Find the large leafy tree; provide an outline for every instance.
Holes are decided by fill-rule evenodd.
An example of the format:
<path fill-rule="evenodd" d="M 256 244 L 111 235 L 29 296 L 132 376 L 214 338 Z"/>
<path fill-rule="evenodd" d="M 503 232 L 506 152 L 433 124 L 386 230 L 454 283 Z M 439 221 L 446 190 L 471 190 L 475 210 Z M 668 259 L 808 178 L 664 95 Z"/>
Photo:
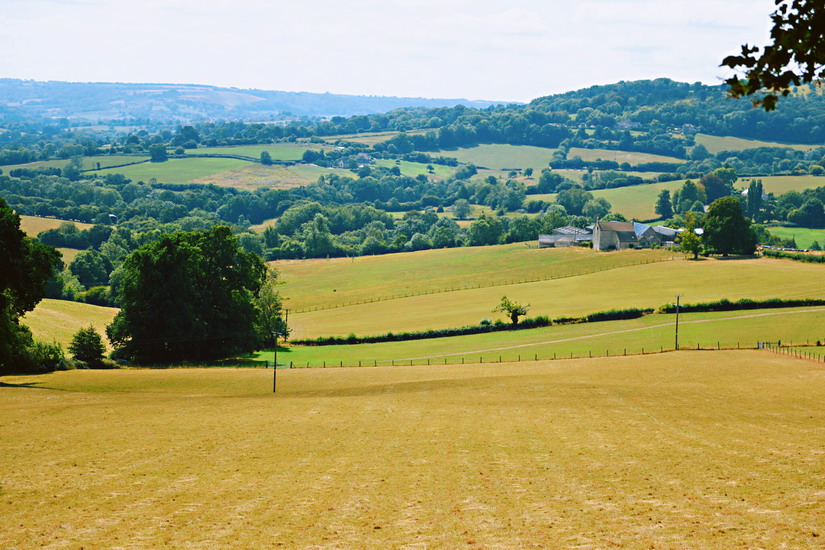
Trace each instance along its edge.
<path fill-rule="evenodd" d="M 756 246 L 756 236 L 749 220 L 743 214 L 739 200 L 735 197 L 724 197 L 712 202 L 704 219 L 704 240 L 706 247 L 710 252 L 722 254 L 726 256 L 731 253 L 738 254 L 752 254 Z"/>
<path fill-rule="evenodd" d="M 32 364 L 30 350 L 34 345 L 30 332 L 18 322 L 20 318 L 25 312 L 33 310 L 37 303 L 43 298 L 45 285 L 59 264 L 61 255 L 53 248 L 28 237 L 20 230 L 20 218 L 7 204 L 4 199 L 0 198 L 0 372 L 24 371 L 44 366 Z"/>
<path fill-rule="evenodd" d="M 734 97 L 754 96 L 764 91 L 769 92 L 753 101 L 754 105 L 763 107 L 767 111 L 773 110 L 778 100 L 777 94 L 788 96 L 791 87 L 820 80 L 825 73 L 825 4 L 820 0 L 774 0 L 777 7 L 771 17 L 773 24 L 771 32 L 772 43 L 762 48 L 746 44 L 742 46 L 740 55 L 727 56 L 721 65 L 745 71 L 743 79 L 734 76 L 725 81 L 729 86 L 729 93 Z"/>
<path fill-rule="evenodd" d="M 172 362 L 216 358 L 254 349 L 260 340 L 257 328 L 258 314 L 255 299 L 266 279 L 266 268 L 259 256 L 240 250 L 229 228 L 218 226 L 208 231 L 197 233 L 180 232 L 162 235 L 159 239 L 140 248 L 127 258 L 122 266 L 118 294 L 121 310 L 107 329 L 110 342 L 127 358 L 143 363 Z"/>

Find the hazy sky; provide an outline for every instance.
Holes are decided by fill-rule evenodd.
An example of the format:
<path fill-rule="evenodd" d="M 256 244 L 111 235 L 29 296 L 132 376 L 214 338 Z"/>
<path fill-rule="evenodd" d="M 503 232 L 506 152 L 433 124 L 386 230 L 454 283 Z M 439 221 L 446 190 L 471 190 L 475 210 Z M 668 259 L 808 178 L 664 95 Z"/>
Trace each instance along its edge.
<path fill-rule="evenodd" d="M 543 95 L 623 80 L 663 77 L 692 82 L 717 83 L 729 73 L 718 66 L 723 56 L 737 52 L 744 41 L 763 46 L 768 36 L 773 0 L 342 0 L 0 0 L 0 77 L 46 80 L 192 83 L 276 90 L 524 101 Z"/>

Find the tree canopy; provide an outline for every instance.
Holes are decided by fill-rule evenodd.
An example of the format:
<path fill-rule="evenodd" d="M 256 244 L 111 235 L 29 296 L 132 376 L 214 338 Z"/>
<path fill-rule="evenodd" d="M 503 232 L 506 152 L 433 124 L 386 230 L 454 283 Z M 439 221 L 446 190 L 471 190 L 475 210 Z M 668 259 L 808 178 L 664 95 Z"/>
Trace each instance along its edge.
<path fill-rule="evenodd" d="M 777 8 L 770 17 L 773 23 L 771 34 L 772 43 L 761 49 L 757 46 L 743 45 L 740 55 L 727 56 L 721 64 L 734 69 L 745 69 L 744 80 L 735 75 L 727 80 L 730 95 L 736 98 L 755 95 L 764 90 L 770 92 L 752 101 L 754 105 L 763 107 L 767 111 L 774 110 L 778 99 L 777 93 L 783 96 L 790 95 L 790 87 L 815 82 L 825 74 L 825 5 L 819 0 L 775 0 Z"/>
<path fill-rule="evenodd" d="M 108 338 L 123 356 L 141 363 L 199 360 L 221 357 L 254 349 L 261 339 L 257 328 L 258 314 L 255 299 L 266 278 L 266 267 L 258 256 L 241 250 L 228 227 L 220 226 L 204 232 L 180 232 L 162 235 L 159 239 L 136 250 L 123 262 L 118 295 L 121 310 L 107 329 Z"/>
<path fill-rule="evenodd" d="M 709 252 L 722 254 L 726 256 L 731 253 L 738 254 L 752 254 L 756 246 L 756 236 L 750 225 L 750 220 L 743 215 L 739 200 L 735 197 L 723 197 L 713 202 L 709 207 L 703 223 L 704 227 L 704 243 Z"/>
<path fill-rule="evenodd" d="M 37 349 L 29 331 L 18 322 L 24 313 L 32 310 L 43 297 L 45 284 L 59 264 L 61 255 L 53 248 L 28 237 L 20 230 L 20 218 L 6 203 L 4 199 L 0 197 L 0 272 L 0 372 L 43 370 L 53 370 L 55 365 L 44 365 L 35 357 Z"/>

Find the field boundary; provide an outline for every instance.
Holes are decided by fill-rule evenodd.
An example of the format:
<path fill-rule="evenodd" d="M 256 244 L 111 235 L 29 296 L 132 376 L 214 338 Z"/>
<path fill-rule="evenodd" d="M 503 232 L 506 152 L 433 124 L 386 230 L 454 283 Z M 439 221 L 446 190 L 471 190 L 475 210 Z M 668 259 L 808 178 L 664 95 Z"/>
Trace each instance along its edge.
<path fill-rule="evenodd" d="M 598 269 L 594 268 L 584 270 L 573 273 L 526 279 L 515 279 L 491 282 L 484 284 L 467 285 L 405 293 L 388 296 L 382 296 L 323 306 L 317 306 L 290 310 L 296 314 L 335 309 L 373 303 L 419 296 L 497 287 L 524 284 L 575 277 L 617 269 L 670 261 L 684 260 L 686 256 L 672 256 L 667 258 L 630 262 L 626 264 L 610 266 Z"/>

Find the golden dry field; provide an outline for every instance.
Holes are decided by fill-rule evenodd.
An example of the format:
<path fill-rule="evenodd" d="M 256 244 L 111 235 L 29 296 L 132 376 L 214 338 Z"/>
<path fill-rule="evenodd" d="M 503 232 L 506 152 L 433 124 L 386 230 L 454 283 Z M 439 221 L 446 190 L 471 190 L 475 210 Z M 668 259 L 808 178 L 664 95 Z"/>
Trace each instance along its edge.
<path fill-rule="evenodd" d="M 39 233 L 51 229 L 57 229 L 61 224 L 66 222 L 66 220 L 51 218 L 46 218 L 34 216 L 20 215 L 21 224 L 20 229 L 30 237 L 36 237 Z M 79 230 L 89 229 L 93 224 L 71 221 Z"/>
<path fill-rule="evenodd" d="M 265 548 L 523 548 L 527 547 L 744 548 L 818 547 L 825 536 L 822 513 L 825 502 L 825 370 L 822 364 L 763 352 L 681 352 L 653 356 L 513 364 L 437 367 L 279 370 L 279 394 L 271 394 L 272 371 L 223 369 L 84 371 L 0 378 L 0 515 L 0 547 L 9 548 Z"/>
<path fill-rule="evenodd" d="M 370 288 L 367 280 L 360 277 L 356 262 L 329 264 L 330 260 L 319 260 L 317 278 L 298 277 L 288 264 L 279 264 L 285 283 L 281 290 L 288 307 L 293 309 L 289 319 L 294 338 L 354 334 L 362 335 L 453 327 L 475 324 L 485 318 L 496 319 L 504 317 L 493 312 L 502 295 L 523 304 L 530 304 L 529 316 L 546 315 L 552 318 L 583 315 L 605 310 L 644 307 L 654 308 L 674 301 L 677 294 L 682 294 L 684 303 L 696 303 L 724 299 L 823 298 L 822 269 L 821 265 L 761 258 L 741 260 L 704 259 L 699 261 L 678 260 L 615 268 L 551 280 L 430 294 L 310 311 L 305 311 L 306 306 L 322 307 L 349 303 L 347 297 L 361 299 L 356 289 Z M 374 297 L 391 296 L 408 289 L 426 288 L 425 283 L 412 279 L 412 269 L 393 271 L 398 265 L 392 257 L 380 257 L 376 262 L 385 262 L 375 271 L 384 273 L 384 281 L 375 282 Z M 446 289 L 452 277 L 459 287 L 462 275 L 443 268 L 435 255 L 421 256 L 423 260 L 416 269 L 416 278 L 432 277 L 431 285 L 441 284 Z M 597 265 L 593 262 L 618 261 L 622 256 L 582 249 L 583 256 L 574 264 L 580 269 Z M 529 250 L 535 254 L 531 260 L 522 259 L 525 273 L 541 264 L 534 263 L 544 254 L 546 258 L 561 258 L 568 252 L 563 249 Z M 542 267 L 548 275 L 558 268 L 550 263 Z M 322 276 L 322 270 L 334 269 L 334 275 Z M 489 270 L 505 264 L 490 262 Z M 484 277 L 486 271 L 481 267 L 476 277 Z M 354 287 L 351 293 L 345 283 L 348 279 Z M 331 281 L 343 281 L 340 285 L 327 285 Z M 300 270 L 310 269 L 308 265 L 301 265 Z"/>

